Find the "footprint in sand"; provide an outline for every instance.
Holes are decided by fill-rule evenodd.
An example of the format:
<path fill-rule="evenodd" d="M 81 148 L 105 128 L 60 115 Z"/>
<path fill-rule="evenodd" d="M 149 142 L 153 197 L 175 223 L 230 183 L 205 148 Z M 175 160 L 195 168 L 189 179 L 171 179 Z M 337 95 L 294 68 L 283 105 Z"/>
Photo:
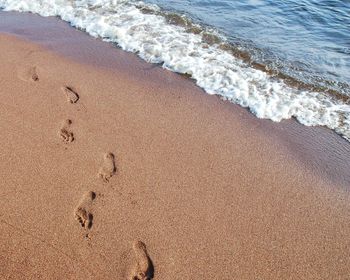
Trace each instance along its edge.
<path fill-rule="evenodd" d="M 91 213 L 91 209 L 93 201 L 96 197 L 95 193 L 91 191 L 88 191 L 82 198 L 75 210 L 74 213 L 75 218 L 80 224 L 84 229 L 91 229 L 93 220 L 93 214 Z"/>
<path fill-rule="evenodd" d="M 79 99 L 80 98 L 78 94 L 75 89 L 74 89 L 71 87 L 65 86 L 67 87 L 63 87 L 62 90 L 63 90 L 68 102 L 73 103 L 71 104 L 77 103 L 77 102 Z"/>
<path fill-rule="evenodd" d="M 37 67 L 34 66 L 32 67 L 21 69 L 18 72 L 18 76 L 21 80 L 26 81 L 32 81 L 36 82 L 39 81 L 39 77 L 37 71 Z"/>
<path fill-rule="evenodd" d="M 64 121 L 61 128 L 59 132 L 59 134 L 63 142 L 68 143 L 74 141 L 74 136 L 72 132 L 70 131 L 70 127 L 72 123 L 72 121 L 68 119 Z"/>
<path fill-rule="evenodd" d="M 133 270 L 131 275 L 130 280 L 149 280 L 153 278 L 154 276 L 154 268 L 151 260 L 147 252 L 146 246 L 144 243 L 140 241 L 136 241 L 133 245 L 133 249 L 135 254 L 136 259 L 136 263 Z"/>
<path fill-rule="evenodd" d="M 99 171 L 98 175 L 104 182 L 108 183 L 110 179 L 116 172 L 115 159 L 114 154 L 110 153 L 106 153 L 104 156 L 104 161 L 102 166 Z"/>

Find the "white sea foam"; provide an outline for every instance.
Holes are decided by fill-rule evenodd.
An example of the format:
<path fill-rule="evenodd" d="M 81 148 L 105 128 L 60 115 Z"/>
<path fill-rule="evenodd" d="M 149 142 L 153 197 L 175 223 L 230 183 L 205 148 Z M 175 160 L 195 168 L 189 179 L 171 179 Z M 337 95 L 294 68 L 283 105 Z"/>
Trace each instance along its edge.
<path fill-rule="evenodd" d="M 145 3 L 125 0 L 82 0 L 78 1 L 64 0 L 0 0 L 0 7 L 7 11 L 11 10 L 37 13 L 43 16 L 58 16 L 76 27 L 84 30 L 94 37 L 100 37 L 107 41 L 111 41 L 116 43 L 125 50 L 137 53 L 140 57 L 149 62 L 162 64 L 164 68 L 177 72 L 190 74 L 197 84 L 210 94 L 216 94 L 232 102 L 248 108 L 259 118 L 265 118 L 277 121 L 294 117 L 301 123 L 309 126 L 322 125 L 329 127 L 350 141 L 350 106 L 326 94 L 315 92 L 298 90 L 288 86 L 281 80 L 269 77 L 267 73 L 248 66 L 228 52 L 221 49 L 216 45 L 209 45 L 203 42 L 201 34 L 188 33 L 183 27 L 169 24 L 163 16 L 152 13 L 144 14 L 139 7 L 146 7 Z M 159 9 L 153 5 L 147 7 L 153 9 Z"/>

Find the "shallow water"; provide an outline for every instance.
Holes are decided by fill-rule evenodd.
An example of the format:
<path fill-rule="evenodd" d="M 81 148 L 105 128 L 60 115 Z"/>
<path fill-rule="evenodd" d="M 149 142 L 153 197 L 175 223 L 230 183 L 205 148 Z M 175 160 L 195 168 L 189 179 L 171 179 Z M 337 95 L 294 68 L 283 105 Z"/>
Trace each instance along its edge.
<path fill-rule="evenodd" d="M 233 46 L 246 50 L 256 62 L 262 63 L 271 69 L 276 70 L 309 84 L 336 90 L 349 95 L 350 83 L 350 1 L 335 0 L 331 1 L 297 0 L 278 1 L 270 0 L 255 0 L 243 1 L 221 0 L 147 0 L 146 2 L 157 4 L 167 10 L 185 14 L 197 21 L 215 28 L 225 35 Z"/>

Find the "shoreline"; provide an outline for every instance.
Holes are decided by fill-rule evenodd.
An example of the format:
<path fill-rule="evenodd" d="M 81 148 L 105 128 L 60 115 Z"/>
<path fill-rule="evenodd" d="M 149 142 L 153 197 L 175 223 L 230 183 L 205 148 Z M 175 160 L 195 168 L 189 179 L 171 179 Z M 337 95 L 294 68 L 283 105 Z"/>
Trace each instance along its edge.
<path fill-rule="evenodd" d="M 1 140 L 1 185 L 4 202 L 1 208 L 0 276 L 18 279 L 107 279 L 129 279 L 135 260 L 132 243 L 136 240 L 143 241 L 154 266 L 154 279 L 193 279 L 197 278 L 228 279 L 252 279 L 257 276 L 266 279 L 345 279 L 350 272 L 348 255 L 350 211 L 348 189 L 350 177 L 347 173 L 350 151 L 349 143 L 328 129 L 317 127 L 305 127 L 292 120 L 279 123 L 258 119 L 240 107 L 203 93 L 191 80 L 142 61 L 137 57 L 91 37 L 56 19 L 23 14 L 0 12 L 0 57 L 4 66 L 1 75 L 0 127 L 6 137 Z M 76 209 L 82 205 L 93 213 L 92 228 L 82 228 L 76 218 Z M 116 169 L 113 173 L 109 163 L 105 163 L 104 155 L 109 152 L 114 153 Z M 61 142 L 62 129 L 69 134 L 74 132 L 74 141 Z M 67 87 L 80 97 L 75 103 L 67 100 Z M 97 176 L 102 168 L 108 178 L 107 183 Z M 95 198 L 89 200 L 85 194 L 95 192 Z M 33 67 L 39 80 L 33 80 Z"/>
<path fill-rule="evenodd" d="M 164 80 L 169 87 L 176 87 L 180 91 L 190 87 L 190 94 L 203 94 L 212 99 L 219 99 L 223 106 L 232 113 L 240 116 L 251 125 L 258 128 L 262 127 L 261 132 L 270 137 L 271 132 L 274 136 L 273 141 L 277 140 L 293 154 L 298 155 L 297 160 L 317 176 L 321 176 L 345 187 L 349 186 L 350 178 L 347 174 L 350 154 L 350 145 L 348 141 L 328 128 L 318 126 L 314 127 L 304 126 L 294 119 L 284 120 L 278 123 L 265 119 L 259 119 L 249 112 L 249 110 L 227 101 L 221 101 L 219 96 L 210 96 L 197 86 L 193 80 L 179 74 L 165 70 L 157 65 L 147 63 L 132 53 L 127 52 L 111 44 L 92 37 L 86 33 L 71 27 L 68 23 L 57 18 L 49 17 L 45 18 L 35 14 L 14 12 L 0 12 L 2 23 L 0 20 L 0 31 L 39 45 L 50 51 L 79 63 L 97 67 L 105 71 L 117 71 L 123 69 L 122 73 L 117 72 L 126 76 L 136 82 L 147 79 L 150 75 L 154 78 L 149 80 L 153 87 L 157 87 L 158 79 Z M 101 47 L 104 51 L 102 55 Z M 319 153 L 320 149 L 324 152 Z"/>

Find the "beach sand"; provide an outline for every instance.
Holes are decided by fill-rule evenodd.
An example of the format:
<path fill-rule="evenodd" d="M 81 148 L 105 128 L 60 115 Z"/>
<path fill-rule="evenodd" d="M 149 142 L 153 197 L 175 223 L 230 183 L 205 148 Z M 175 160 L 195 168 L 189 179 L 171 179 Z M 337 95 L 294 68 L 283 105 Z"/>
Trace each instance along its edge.
<path fill-rule="evenodd" d="M 206 94 L 189 79 L 142 61 L 136 56 L 87 35 L 54 18 L 41 18 L 34 15 L 0 12 L 0 129 L 2 133 L 0 141 L 0 279 L 172 279 L 350 279 L 350 207 L 349 184 L 350 144 L 328 129 L 304 127 L 293 120 L 278 123 L 257 119 L 245 109 Z"/>

